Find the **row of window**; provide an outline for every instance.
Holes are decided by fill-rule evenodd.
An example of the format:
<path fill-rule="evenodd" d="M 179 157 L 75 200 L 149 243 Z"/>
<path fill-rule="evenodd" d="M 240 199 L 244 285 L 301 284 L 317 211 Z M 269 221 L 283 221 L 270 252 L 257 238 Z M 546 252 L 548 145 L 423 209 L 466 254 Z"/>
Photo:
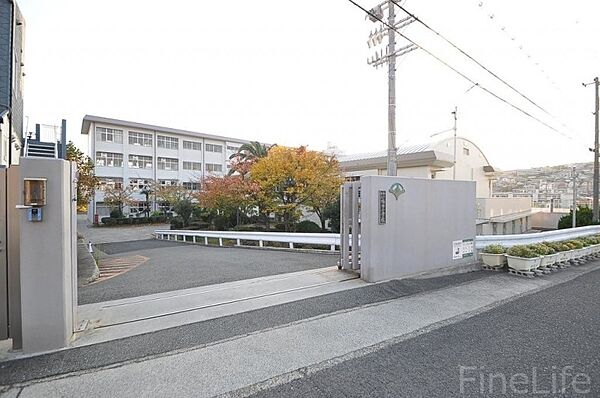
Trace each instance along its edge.
<path fill-rule="evenodd" d="M 123 167 L 123 154 L 107 152 L 96 152 L 96 165 L 104 167 Z M 153 165 L 153 161 L 152 156 L 138 155 L 129 154 L 128 164 L 129 168 L 138 169 L 152 169 Z M 157 157 L 157 168 L 160 170 L 177 171 L 179 168 L 179 159 L 175 158 Z M 202 162 L 183 161 L 183 170 L 196 171 L 202 171 Z M 206 172 L 222 172 L 222 165 L 220 164 L 206 163 Z"/>
<path fill-rule="evenodd" d="M 99 127 L 96 127 L 96 138 L 98 141 L 122 144 L 123 142 L 123 130 Z M 129 131 L 128 136 L 128 141 L 130 145 L 150 147 L 152 146 L 152 134 Z M 175 137 L 157 135 L 157 147 L 166 149 L 179 150 L 179 139 Z M 194 141 L 183 140 L 183 149 L 187 150 L 202 151 L 202 143 Z M 205 148 L 207 152 L 223 153 L 223 145 L 210 144 L 206 144 Z M 239 149 L 239 147 L 227 146 L 228 151 L 229 150 Z"/>
<path fill-rule="evenodd" d="M 122 189 L 123 185 L 123 178 L 100 178 L 100 182 L 99 189 L 103 190 L 111 188 Z M 153 185 L 153 180 L 143 179 L 129 179 L 129 186 L 132 190 L 137 191 L 141 191 Z M 191 190 L 199 190 L 202 185 L 198 182 L 182 182 L 182 186 L 186 189 Z M 180 182 L 177 180 L 158 180 L 158 183 L 162 186 L 173 186 L 178 184 Z"/>

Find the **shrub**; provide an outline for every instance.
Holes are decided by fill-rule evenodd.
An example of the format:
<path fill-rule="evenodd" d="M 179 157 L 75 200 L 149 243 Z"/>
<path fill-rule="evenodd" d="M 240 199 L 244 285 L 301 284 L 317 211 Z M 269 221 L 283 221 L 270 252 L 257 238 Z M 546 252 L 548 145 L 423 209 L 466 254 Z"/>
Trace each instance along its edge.
<path fill-rule="evenodd" d="M 266 227 L 264 225 L 258 224 L 242 224 L 236 226 L 232 228 L 232 230 L 237 231 L 260 232 L 262 232 L 266 231 Z"/>
<path fill-rule="evenodd" d="M 296 228 L 296 232 L 305 233 L 318 233 L 322 232 L 322 230 L 320 226 L 313 222 L 308 220 L 304 220 L 297 224 Z"/>
<path fill-rule="evenodd" d="M 508 255 L 517 257 L 526 258 L 532 258 L 539 257 L 539 255 L 529 247 L 524 245 L 517 245 L 508 249 L 507 252 Z"/>
<path fill-rule="evenodd" d="M 111 210 L 110 214 L 110 218 L 114 218 L 119 219 L 117 218 L 122 218 L 123 216 L 122 210 L 117 208 L 118 209 L 115 209 Z"/>
<path fill-rule="evenodd" d="M 552 251 L 553 252 L 555 250 L 541 243 L 537 243 L 539 244 L 535 244 L 527 245 L 527 247 L 535 253 L 540 256 L 544 256 L 550 254 L 554 254 L 550 252 Z"/>
<path fill-rule="evenodd" d="M 506 249 L 504 246 L 497 244 L 492 244 L 485 247 L 482 252 L 484 253 L 493 254 L 502 254 L 506 253 Z"/>
<path fill-rule="evenodd" d="M 150 217 L 159 217 L 163 216 L 163 213 L 159 211 L 153 211 L 150 213 Z"/>

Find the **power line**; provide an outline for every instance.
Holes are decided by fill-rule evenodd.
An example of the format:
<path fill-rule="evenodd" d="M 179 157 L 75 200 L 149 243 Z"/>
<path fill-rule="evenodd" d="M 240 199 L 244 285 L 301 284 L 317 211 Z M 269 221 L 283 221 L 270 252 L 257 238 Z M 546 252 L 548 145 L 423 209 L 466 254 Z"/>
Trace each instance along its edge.
<path fill-rule="evenodd" d="M 347 0 L 352 4 L 373 18 L 394 31 L 400 36 L 415 45 L 442 64 L 453 71 L 467 81 L 504 103 L 555 132 L 569 139 L 573 139 L 574 138 L 562 132 L 514 104 L 496 94 L 472 79 L 452 66 L 442 59 L 431 52 L 402 33 L 362 6 L 353 0 Z"/>
<path fill-rule="evenodd" d="M 523 98 L 548 115 L 552 116 L 549 112 L 535 102 L 512 85 L 492 71 L 477 60 L 465 51 L 463 50 L 432 27 L 410 12 L 404 7 L 398 3 L 394 0 L 391 0 L 394 4 L 420 24 L 428 29 L 454 48 L 479 66 L 486 71 Z"/>

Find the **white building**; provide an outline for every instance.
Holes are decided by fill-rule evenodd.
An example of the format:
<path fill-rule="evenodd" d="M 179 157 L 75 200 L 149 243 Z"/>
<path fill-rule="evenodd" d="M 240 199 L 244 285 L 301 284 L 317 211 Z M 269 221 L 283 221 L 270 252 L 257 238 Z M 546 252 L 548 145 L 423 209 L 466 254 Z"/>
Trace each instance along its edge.
<path fill-rule="evenodd" d="M 420 178 L 471 181 L 476 181 L 476 203 L 478 216 L 477 227 L 477 234 L 508 234 L 525 232 L 531 228 L 531 200 L 527 198 L 501 199 L 492 197 L 492 185 L 496 177 L 495 171 L 484 154 L 478 146 L 468 139 L 461 137 L 456 137 L 456 160 L 454 156 L 454 136 L 442 140 L 424 144 L 399 147 L 397 151 L 397 175 L 405 177 L 416 177 Z M 341 169 L 348 180 L 356 180 L 365 175 L 387 175 L 387 150 L 369 153 L 344 156 L 339 157 Z"/>
<path fill-rule="evenodd" d="M 457 180 L 475 181 L 477 186 L 477 198 L 491 198 L 492 183 L 496 176 L 493 168 L 481 150 L 471 141 L 465 138 L 457 137 L 456 142 L 456 163 L 455 172 L 453 171 L 454 157 L 454 139 L 452 137 L 438 141 L 424 144 L 399 147 L 397 151 L 397 172 L 398 176 L 438 179 L 454 179 L 454 172 Z M 346 177 L 351 179 L 364 175 L 387 175 L 387 150 L 369 153 L 343 156 L 339 157 L 341 167 Z"/>
<path fill-rule="evenodd" d="M 89 154 L 95 164 L 96 175 L 101 179 L 101 185 L 119 185 L 132 187 L 135 192 L 132 197 L 133 203 L 125 212 L 134 213 L 145 211 L 146 197 L 139 191 L 155 182 L 165 185 L 179 183 L 191 190 L 197 190 L 202 179 L 211 175 L 222 176 L 229 171 L 229 156 L 238 151 L 241 145 L 249 141 L 232 138 L 102 117 L 86 115 L 83 120 L 81 133 L 89 136 Z M 103 191 L 99 188 L 90 204 L 87 216 L 91 222 L 96 214 L 100 218 L 109 215 L 110 210 L 103 202 Z M 159 204 L 152 202 L 150 210 L 156 210 Z"/>

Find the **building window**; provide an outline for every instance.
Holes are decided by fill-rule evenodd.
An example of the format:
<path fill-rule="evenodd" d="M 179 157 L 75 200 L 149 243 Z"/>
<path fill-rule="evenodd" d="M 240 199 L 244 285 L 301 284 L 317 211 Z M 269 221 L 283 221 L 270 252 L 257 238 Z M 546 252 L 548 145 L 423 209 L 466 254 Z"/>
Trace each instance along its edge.
<path fill-rule="evenodd" d="M 196 191 L 199 190 L 200 184 L 196 182 L 183 182 L 182 184 L 185 189 L 190 190 Z"/>
<path fill-rule="evenodd" d="M 128 141 L 130 145 L 135 145 L 140 146 L 151 147 L 152 145 L 152 134 L 128 131 Z"/>
<path fill-rule="evenodd" d="M 206 171 L 209 172 L 222 172 L 222 165 L 220 164 L 207 163 L 206 166 Z"/>
<path fill-rule="evenodd" d="M 104 152 L 96 152 L 96 166 L 113 167 L 122 167 L 123 161 L 123 154 L 118 153 Z"/>
<path fill-rule="evenodd" d="M 98 141 L 122 144 L 123 140 L 123 131 L 115 129 L 99 127 L 96 127 L 96 140 Z"/>
<path fill-rule="evenodd" d="M 199 142 L 198 142 L 183 140 L 183 149 L 201 151 L 201 145 L 203 145 Z"/>
<path fill-rule="evenodd" d="M 178 184 L 178 180 L 166 180 L 163 179 L 159 180 L 159 185 L 164 186 L 174 186 Z"/>
<path fill-rule="evenodd" d="M 223 149 L 222 145 L 208 144 L 205 145 L 206 151 L 211 152 L 222 153 L 222 149 Z"/>
<path fill-rule="evenodd" d="M 152 156 L 134 155 L 130 154 L 128 164 L 129 168 L 142 169 L 152 169 Z"/>
<path fill-rule="evenodd" d="M 134 201 L 129 204 L 129 209 L 130 213 L 136 214 L 139 213 L 143 213 L 147 211 L 147 203 L 143 201 Z"/>
<path fill-rule="evenodd" d="M 157 166 L 159 170 L 178 171 L 179 159 L 175 158 L 171 158 L 159 157 L 157 159 Z"/>
<path fill-rule="evenodd" d="M 165 136 L 158 135 L 157 138 L 157 146 L 160 148 L 170 149 L 177 150 L 178 148 L 178 138 Z"/>
<path fill-rule="evenodd" d="M 202 164 L 199 162 L 197 162 L 183 161 L 183 170 L 187 170 L 200 171 L 202 170 Z"/>
<path fill-rule="evenodd" d="M 463 148 L 463 154 L 468 156 L 470 153 L 469 149 L 467 148 Z"/>
<path fill-rule="evenodd" d="M 240 149 L 240 147 L 238 146 L 232 146 L 228 145 L 227 148 L 228 151 L 234 152 L 238 152 Z"/>
<path fill-rule="evenodd" d="M 121 178 L 112 178 L 103 177 L 99 178 L 99 188 L 100 190 L 113 189 L 122 189 L 123 183 L 123 179 Z"/>
<path fill-rule="evenodd" d="M 142 179 L 130 179 L 129 182 L 129 187 L 134 190 L 136 191 L 140 191 L 146 188 L 150 188 L 152 184 L 152 180 Z"/>

